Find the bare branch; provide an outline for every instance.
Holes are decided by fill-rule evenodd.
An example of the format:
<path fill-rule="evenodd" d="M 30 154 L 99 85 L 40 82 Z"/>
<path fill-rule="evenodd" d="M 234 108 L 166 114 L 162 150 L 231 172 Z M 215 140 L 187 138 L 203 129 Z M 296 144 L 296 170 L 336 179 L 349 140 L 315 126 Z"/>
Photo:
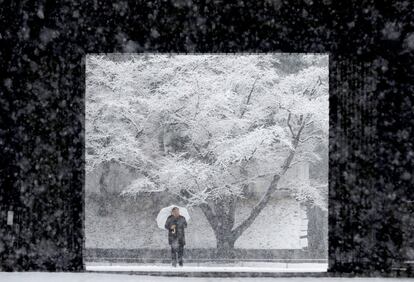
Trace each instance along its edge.
<path fill-rule="evenodd" d="M 318 139 L 322 141 L 324 140 L 322 137 L 318 136 L 310 136 L 302 140 L 299 141 L 302 143 L 304 143 L 309 140 L 313 138 L 316 139 Z"/>
<path fill-rule="evenodd" d="M 314 123 L 313 119 L 312 121 L 307 122 L 305 125 L 305 127 L 308 127 Z"/>
<path fill-rule="evenodd" d="M 323 85 L 322 81 L 320 76 L 318 76 L 318 78 L 316 82 L 310 91 L 306 90 L 307 93 L 303 93 L 303 95 L 308 94 L 309 100 L 311 100 L 315 98 L 317 98 L 317 96 L 314 96 L 316 93 L 319 86 Z"/>
<path fill-rule="evenodd" d="M 139 127 L 131 118 L 126 115 L 124 114 L 126 113 L 121 112 L 122 115 L 129 121 L 133 124 L 137 131 L 137 136 L 138 136 L 144 131 L 142 130 L 144 129 L 140 128 Z"/>
<path fill-rule="evenodd" d="M 187 203 L 190 203 L 190 201 L 184 196 L 179 193 L 177 193 L 173 191 L 168 190 L 168 193 L 170 193 L 177 196 L 178 197 Z"/>
<path fill-rule="evenodd" d="M 259 78 L 256 78 L 253 84 L 249 94 L 247 98 L 247 100 L 245 106 L 242 110 L 240 117 L 241 118 L 243 117 L 246 111 L 246 107 L 250 102 L 251 97 L 256 83 Z"/>
<path fill-rule="evenodd" d="M 301 114 L 299 119 L 298 124 L 302 124 L 303 120 L 303 114 Z"/>
<path fill-rule="evenodd" d="M 280 101 L 279 103 L 279 108 L 285 110 L 290 113 L 291 111 L 287 108 L 281 105 Z"/>
<path fill-rule="evenodd" d="M 316 134 L 321 130 L 315 130 L 310 133 L 307 135 L 312 135 Z"/>
<path fill-rule="evenodd" d="M 177 114 L 175 113 L 177 113 L 186 107 L 184 106 L 181 107 L 170 112 Z"/>
<path fill-rule="evenodd" d="M 188 173 L 188 175 L 190 175 L 193 179 L 199 189 L 201 190 L 201 188 L 198 182 L 196 177 L 192 174 L 190 170 L 189 170 L 184 167 L 184 171 L 185 169 Z M 192 193 L 188 190 L 188 192 L 192 194 L 193 196 L 197 196 L 196 195 Z M 204 191 L 206 190 L 205 188 Z"/>
<path fill-rule="evenodd" d="M 199 94 L 200 89 L 199 84 L 197 79 L 196 78 L 197 91 L 195 91 L 197 95 L 197 101 L 196 106 L 195 113 L 193 117 L 193 119 L 195 119 L 199 112 L 200 98 L 200 92 Z"/>
<path fill-rule="evenodd" d="M 117 162 L 126 166 L 133 168 L 137 170 L 140 170 L 140 168 L 136 166 L 123 161 L 117 160 Z"/>
<path fill-rule="evenodd" d="M 289 169 L 290 168 L 299 163 L 301 162 L 296 161 L 294 162 L 293 162 L 289 165 Z"/>
<path fill-rule="evenodd" d="M 295 135 L 293 131 L 292 127 L 290 123 L 291 118 L 291 114 L 289 111 L 287 122 L 287 124 L 289 128 L 292 135 L 293 138 Z"/>
<path fill-rule="evenodd" d="M 215 233 L 218 226 L 218 224 L 217 217 L 214 211 L 210 206 L 209 204 L 205 203 L 199 205 L 200 208 L 209 222 L 212 227 Z"/>
<path fill-rule="evenodd" d="M 232 236 L 236 239 L 251 225 L 270 200 L 272 194 L 276 191 L 278 183 L 280 179 L 286 172 L 291 165 L 293 159 L 295 155 L 297 146 L 298 146 L 300 137 L 302 131 L 305 126 L 305 121 L 302 116 L 301 121 L 302 123 L 294 139 L 292 146 L 293 146 L 293 150 L 291 150 L 287 158 L 285 159 L 280 172 L 275 174 L 264 195 L 252 210 L 247 218 L 240 224 L 236 228 L 232 230 Z"/>
<path fill-rule="evenodd" d="M 252 159 L 254 155 L 257 150 L 258 147 L 256 147 L 252 152 L 252 153 L 248 159 L 246 160 L 248 161 Z M 260 142 L 263 143 L 263 142 L 264 141 Z"/>
<path fill-rule="evenodd" d="M 252 159 L 258 148 L 258 147 L 264 143 L 264 138 L 256 148 L 255 146 L 255 148 L 252 152 L 249 158 L 247 158 L 247 161 L 250 161 Z"/>
<path fill-rule="evenodd" d="M 266 177 L 272 175 L 274 175 L 274 172 L 271 173 L 264 174 L 260 174 L 252 177 L 250 177 L 246 179 L 240 180 L 230 183 L 230 185 L 235 185 L 243 183 L 247 183 L 257 179 Z M 238 179 L 240 179 L 239 177 Z M 236 177 L 235 178 L 236 180 Z"/>
<path fill-rule="evenodd" d="M 302 123 L 300 129 L 299 129 L 294 141 L 294 148 L 296 148 L 299 142 L 300 138 L 300 136 L 305 126 L 305 120 L 302 120 Z"/>
<path fill-rule="evenodd" d="M 200 156 L 204 156 L 203 155 L 200 150 L 196 145 L 196 144 L 192 142 L 193 143 L 191 143 L 197 152 Z"/>

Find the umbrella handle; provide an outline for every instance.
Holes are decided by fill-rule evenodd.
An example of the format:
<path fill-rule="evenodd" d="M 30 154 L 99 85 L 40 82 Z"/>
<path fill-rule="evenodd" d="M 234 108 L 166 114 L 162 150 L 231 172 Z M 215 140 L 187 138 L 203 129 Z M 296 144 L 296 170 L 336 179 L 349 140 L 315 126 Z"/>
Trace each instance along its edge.
<path fill-rule="evenodd" d="M 172 228 L 172 234 L 175 234 L 176 230 L 176 227 L 174 225 Z"/>

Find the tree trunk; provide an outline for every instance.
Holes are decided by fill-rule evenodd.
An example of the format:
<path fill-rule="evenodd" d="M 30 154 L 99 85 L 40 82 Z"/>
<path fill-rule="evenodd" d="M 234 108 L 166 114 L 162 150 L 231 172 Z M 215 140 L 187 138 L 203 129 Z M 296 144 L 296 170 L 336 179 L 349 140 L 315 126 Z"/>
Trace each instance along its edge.
<path fill-rule="evenodd" d="M 225 213 L 220 217 L 219 215 L 217 229 L 215 230 L 216 240 L 216 244 L 218 252 L 219 257 L 226 258 L 234 258 L 234 249 L 235 239 L 232 232 L 235 214 L 233 213 Z M 222 206 L 217 209 L 221 209 L 227 206 Z M 223 203 L 219 203 L 222 205 Z"/>
<path fill-rule="evenodd" d="M 222 234 L 218 236 L 216 236 L 217 244 L 217 255 L 221 258 L 233 258 L 235 257 L 234 248 L 235 241 L 233 236 L 232 236 L 231 232 L 227 232 L 227 234 Z"/>
<path fill-rule="evenodd" d="M 108 203 L 107 199 L 108 193 L 108 185 L 106 179 L 107 176 L 110 170 L 110 163 L 108 162 L 104 162 L 103 164 L 103 168 L 102 173 L 99 180 L 99 190 L 100 192 L 98 198 L 98 206 L 99 204 L 98 211 L 98 215 L 103 217 L 108 215 L 109 214 L 108 207 Z"/>
<path fill-rule="evenodd" d="M 233 197 L 225 197 L 222 199 L 218 200 L 213 203 L 209 204 L 204 204 L 200 206 L 203 212 L 211 226 L 214 232 L 216 239 L 216 244 L 219 256 L 221 257 L 230 258 L 234 256 L 234 252 L 233 252 L 235 240 L 232 230 L 234 225 L 235 217 L 236 199 Z"/>

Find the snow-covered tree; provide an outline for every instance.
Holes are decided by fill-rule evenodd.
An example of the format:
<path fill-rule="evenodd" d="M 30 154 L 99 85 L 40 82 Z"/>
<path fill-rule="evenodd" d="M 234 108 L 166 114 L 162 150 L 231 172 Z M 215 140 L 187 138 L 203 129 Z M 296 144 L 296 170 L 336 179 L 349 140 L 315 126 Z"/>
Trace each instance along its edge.
<path fill-rule="evenodd" d="M 138 171 L 140 176 L 124 189 L 123 196 L 134 196 L 140 193 L 165 191 L 178 197 L 188 206 L 200 206 L 215 233 L 218 248 L 231 249 L 238 238 L 255 220 L 278 188 L 279 180 L 294 163 L 318 161 L 319 157 L 315 148 L 321 145 L 328 146 L 328 56 L 314 55 L 257 54 L 253 55 L 139 55 L 112 58 L 100 55 L 87 56 L 86 119 L 86 167 L 88 172 L 114 161 Z M 247 218 L 235 227 L 235 210 L 237 202 L 245 196 L 250 185 L 260 178 L 268 179 L 268 185 L 264 187 L 262 196 Z M 291 182 L 291 192 L 298 200 L 323 205 L 324 201 L 320 186 Z"/>

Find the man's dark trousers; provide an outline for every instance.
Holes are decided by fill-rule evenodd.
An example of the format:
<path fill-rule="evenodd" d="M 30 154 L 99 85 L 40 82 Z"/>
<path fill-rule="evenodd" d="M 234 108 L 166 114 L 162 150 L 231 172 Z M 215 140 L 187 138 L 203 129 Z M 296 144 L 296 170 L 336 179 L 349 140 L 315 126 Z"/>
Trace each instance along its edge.
<path fill-rule="evenodd" d="M 180 242 L 176 241 L 171 244 L 171 248 L 172 262 L 173 266 L 176 266 L 177 262 L 177 256 L 178 258 L 178 262 L 181 267 L 183 265 L 183 261 L 184 245 L 178 243 Z"/>

